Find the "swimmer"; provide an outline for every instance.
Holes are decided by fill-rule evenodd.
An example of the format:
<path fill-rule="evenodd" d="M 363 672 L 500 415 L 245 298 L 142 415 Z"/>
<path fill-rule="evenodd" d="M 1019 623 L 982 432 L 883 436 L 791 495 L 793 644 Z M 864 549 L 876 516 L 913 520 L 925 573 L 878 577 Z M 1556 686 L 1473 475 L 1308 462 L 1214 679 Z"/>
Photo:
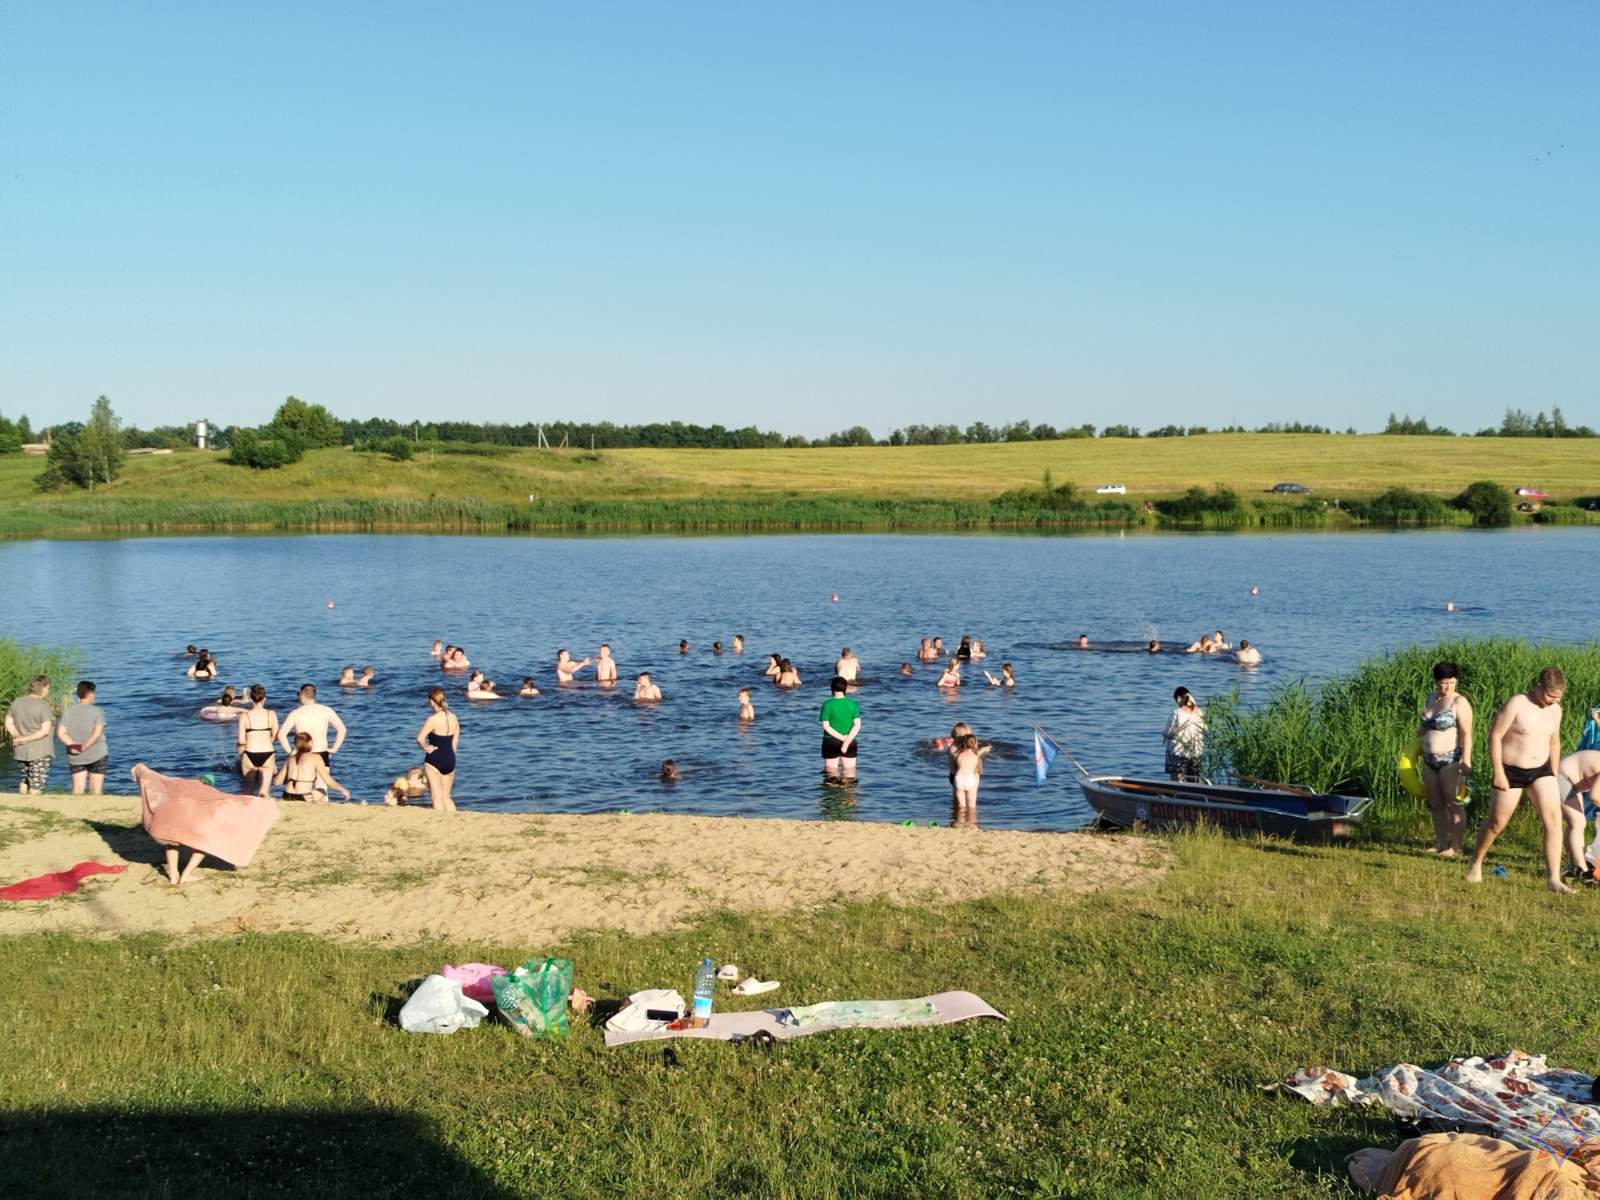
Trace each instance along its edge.
<path fill-rule="evenodd" d="M 1076 648 L 1089 648 L 1089 639 L 1087 633 L 1080 633 L 1075 641 Z"/>
<path fill-rule="evenodd" d="M 659 701 L 662 697 L 661 689 L 652 683 L 648 672 L 640 672 L 636 677 L 636 686 L 633 695 L 634 700 L 640 702 L 652 702 Z"/>
<path fill-rule="evenodd" d="M 610 687 L 616 683 L 618 676 L 617 666 L 611 655 L 611 649 L 608 643 L 601 643 L 598 648 L 595 666 L 597 683 Z"/>
<path fill-rule="evenodd" d="M 974 639 L 971 645 L 970 659 L 974 660 L 980 660 L 986 657 L 981 639 Z"/>
<path fill-rule="evenodd" d="M 592 660 L 588 658 L 578 662 L 571 659 L 569 654 L 565 647 L 557 650 L 557 657 L 555 668 L 558 685 L 572 682 L 576 672 L 591 664 Z"/>
<path fill-rule="evenodd" d="M 442 657 L 443 652 L 441 640 L 434 639 L 430 652 L 430 656 L 436 658 Z"/>
<path fill-rule="evenodd" d="M 250 706 L 241 716 L 236 729 L 236 749 L 239 771 L 247 788 L 251 786 L 253 776 L 258 796 L 268 796 L 275 765 L 274 741 L 278 733 L 279 723 L 276 713 L 266 707 L 266 694 L 262 684 L 256 683 L 249 688 Z"/>
<path fill-rule="evenodd" d="M 961 687 L 961 681 L 959 667 L 959 660 L 953 657 L 948 660 L 947 665 L 941 673 L 936 685 L 937 687 L 951 689 Z"/>
<path fill-rule="evenodd" d="M 932 641 L 932 658 L 939 659 L 945 657 L 942 637 L 935 636 Z"/>
<path fill-rule="evenodd" d="M 900 674 L 903 676 L 909 676 L 913 674 L 913 670 L 909 662 L 903 662 L 900 669 Z"/>
<path fill-rule="evenodd" d="M 1012 664 L 1007 662 L 1001 664 L 1001 674 L 998 679 L 987 671 L 983 672 L 990 685 L 1011 688 L 1015 686 L 1015 678 Z"/>
<path fill-rule="evenodd" d="M 1258 594 L 1259 590 L 1257 585 L 1251 585 L 1249 590 L 1249 594 L 1253 596 Z"/>
<path fill-rule="evenodd" d="M 202 648 L 198 651 L 196 659 L 186 670 L 186 676 L 199 680 L 209 680 L 214 678 L 220 669 L 217 662 L 211 658 L 207 649 Z"/>
<path fill-rule="evenodd" d="M 354 667 L 350 665 L 342 666 L 336 685 L 343 687 L 352 687 L 356 686 L 355 672 Z"/>
<path fill-rule="evenodd" d="M 769 662 L 763 672 L 763 674 L 769 677 L 775 677 L 781 673 L 783 660 L 781 655 L 774 653 L 769 656 Z"/>
<path fill-rule="evenodd" d="M 182 653 L 182 656 L 192 658 L 196 656 L 198 652 L 196 646 L 192 643 L 187 645 L 185 649 Z"/>
<path fill-rule="evenodd" d="M 373 683 L 375 675 L 375 669 L 370 665 L 364 665 L 356 682 L 356 687 L 366 688 L 370 688 Z"/>
<path fill-rule="evenodd" d="M 246 706 L 247 702 L 240 701 L 235 688 L 231 685 L 225 685 L 221 695 L 216 703 L 222 707 Z"/>
<path fill-rule="evenodd" d="M 1262 656 L 1258 648 L 1252 646 L 1247 639 L 1241 639 L 1238 647 L 1234 654 L 1235 661 L 1240 665 L 1245 666 L 1257 665 L 1261 663 Z"/>
<path fill-rule="evenodd" d="M 742 634 L 736 633 L 732 637 L 732 651 L 737 654 L 743 653 L 744 648 L 744 639 Z"/>
<path fill-rule="evenodd" d="M 478 669 L 474 669 L 470 674 L 467 686 L 469 690 L 477 687 L 481 685 L 484 678 L 484 673 Z"/>
<path fill-rule="evenodd" d="M 776 687 L 784 688 L 793 688 L 801 685 L 801 680 L 797 670 L 787 658 L 780 661 L 780 671 L 775 680 Z"/>
<path fill-rule="evenodd" d="M 714 641 L 712 645 L 712 652 L 717 655 L 721 655 L 723 652 L 723 645 L 721 641 Z"/>
<path fill-rule="evenodd" d="M 840 656 L 835 664 L 835 674 L 844 678 L 851 683 L 855 682 L 859 674 L 860 666 L 860 660 L 852 654 L 851 649 L 847 646 L 842 648 Z"/>
<path fill-rule="evenodd" d="M 450 648 L 448 655 L 441 663 L 442 669 L 455 670 L 467 670 L 471 664 L 465 653 L 464 648 L 456 646 Z"/>
<path fill-rule="evenodd" d="M 972 656 L 972 646 L 970 636 L 965 634 L 961 636 L 956 653 L 956 657 L 963 662 L 967 662 L 971 660 Z"/>
<path fill-rule="evenodd" d="M 469 700 L 491 700 L 503 698 L 495 690 L 494 681 L 485 679 L 480 676 L 475 682 L 469 681 L 466 694 Z"/>
<path fill-rule="evenodd" d="M 662 761 L 659 771 L 659 778 L 664 782 L 676 782 L 680 776 L 676 761 L 669 758 Z"/>
<path fill-rule="evenodd" d="M 742 688 L 738 690 L 737 696 L 739 703 L 739 709 L 738 720 L 743 721 L 753 721 L 756 717 L 756 713 L 753 707 L 750 689 Z"/>
<path fill-rule="evenodd" d="M 1161 649 L 1161 645 L 1158 640 L 1152 639 L 1148 642 L 1146 649 L 1148 653 L 1154 654 L 1159 653 Z"/>
<path fill-rule="evenodd" d="M 1202 634 L 1200 638 L 1186 647 L 1185 653 L 1212 653 L 1224 648 L 1218 639 L 1209 634 Z"/>
<path fill-rule="evenodd" d="M 681 639 L 678 646 L 678 652 L 681 654 L 687 654 L 689 651 L 689 644 L 686 639 Z"/>
<path fill-rule="evenodd" d="M 540 691 L 534 684 L 532 677 L 523 677 L 518 693 L 518 697 L 529 697 L 539 695 Z"/>
<path fill-rule="evenodd" d="M 427 789 L 426 775 L 423 767 L 418 766 L 409 769 L 404 773 L 396 777 L 383 795 L 383 804 L 390 806 L 403 806 L 410 800 L 426 793 Z"/>
<path fill-rule="evenodd" d="M 1455 607 L 1452 600 L 1447 600 L 1445 604 L 1445 612 L 1455 612 Z"/>

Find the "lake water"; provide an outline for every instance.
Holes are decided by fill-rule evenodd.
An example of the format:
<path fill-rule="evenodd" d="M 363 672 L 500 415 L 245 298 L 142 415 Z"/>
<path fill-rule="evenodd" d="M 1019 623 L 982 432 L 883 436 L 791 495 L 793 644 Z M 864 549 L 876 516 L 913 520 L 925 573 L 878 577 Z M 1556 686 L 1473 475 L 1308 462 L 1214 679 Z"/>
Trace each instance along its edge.
<path fill-rule="evenodd" d="M 107 714 L 112 791 L 131 791 L 125 769 L 139 759 L 164 772 L 232 779 L 234 729 L 195 718 L 225 683 L 262 682 L 281 718 L 304 680 L 340 711 L 351 733 L 332 770 L 360 798 L 377 801 L 390 778 L 420 759 L 413 737 L 426 712 L 425 688 L 443 681 L 463 727 L 455 797 L 463 808 L 579 812 L 617 810 L 882 820 L 949 820 L 945 762 L 926 743 L 962 718 L 999 747 L 984 773 L 978 819 L 987 826 L 1065 829 L 1089 815 L 1065 762 L 1042 788 L 1034 786 L 1030 730 L 1040 723 L 1095 769 L 1158 773 L 1172 689 L 1182 683 L 1201 696 L 1237 683 L 1248 701 L 1297 676 L 1317 680 L 1392 646 L 1469 633 L 1587 643 L 1595 630 L 1586 588 L 1598 544 L 1590 530 L 1451 531 L 1392 534 L 1042 537 L 854 535 L 580 539 L 369 535 L 14 542 L 0 546 L 0 637 L 78 647 Z M 848 644 L 865 663 L 859 784 L 848 791 L 821 782 L 817 714 L 838 649 Z M 1083 631 L 1098 640 L 1186 642 L 1213 627 L 1260 645 L 1266 662 L 1254 671 L 1195 656 L 1051 650 Z M 991 671 L 1013 661 L 1020 683 L 1013 693 L 985 686 L 976 663 L 958 694 L 935 690 L 936 666 L 913 660 L 919 636 L 940 634 L 951 649 L 963 632 L 983 639 Z M 433 638 L 459 643 L 506 693 L 531 674 L 543 695 L 475 703 L 427 654 Z M 557 646 L 584 658 L 604 639 L 614 648 L 625 686 L 555 685 L 551 666 Z M 178 652 L 189 641 L 210 648 L 224 669 L 217 684 L 188 681 Z M 779 693 L 760 675 L 770 650 L 792 658 L 805 685 Z M 341 664 L 376 666 L 377 687 L 353 692 L 333 686 Z M 631 703 L 631 673 L 649 669 L 665 695 L 655 708 Z M 759 719 L 741 728 L 735 692 L 751 686 Z M 747 638 L 744 656 L 710 651 L 738 631 Z M 675 785 L 655 778 L 667 756 L 684 770 Z M 16 788 L 16 766 L 0 759 L 0 789 Z M 58 753 L 51 786 L 66 786 L 64 760 Z"/>

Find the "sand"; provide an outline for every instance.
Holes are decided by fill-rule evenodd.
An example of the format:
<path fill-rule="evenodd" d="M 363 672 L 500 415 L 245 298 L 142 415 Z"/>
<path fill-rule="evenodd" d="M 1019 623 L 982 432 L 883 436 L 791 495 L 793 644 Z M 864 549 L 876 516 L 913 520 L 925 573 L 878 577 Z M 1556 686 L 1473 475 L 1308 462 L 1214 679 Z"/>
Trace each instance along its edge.
<path fill-rule="evenodd" d="M 302 931 L 342 940 L 407 944 L 431 939 L 538 942 L 597 927 L 644 934 L 678 925 L 709 909 L 788 912 L 833 900 L 883 897 L 898 903 L 948 901 L 1015 889 L 1044 888 L 1086 892 L 1141 883 L 1162 870 L 1166 851 L 1150 840 L 1116 835 L 912 827 L 884 824 L 658 815 L 435 814 L 427 808 L 286 804 L 250 867 L 209 869 L 180 890 L 169 887 L 160 871 L 161 850 L 140 828 L 138 797 L 0 796 L 0 886 L 87 860 L 131 864 L 121 875 L 93 875 L 73 894 L 47 901 L 0 903 L 0 935 L 53 930 L 107 936 L 156 931 L 191 939 L 254 931 Z"/>

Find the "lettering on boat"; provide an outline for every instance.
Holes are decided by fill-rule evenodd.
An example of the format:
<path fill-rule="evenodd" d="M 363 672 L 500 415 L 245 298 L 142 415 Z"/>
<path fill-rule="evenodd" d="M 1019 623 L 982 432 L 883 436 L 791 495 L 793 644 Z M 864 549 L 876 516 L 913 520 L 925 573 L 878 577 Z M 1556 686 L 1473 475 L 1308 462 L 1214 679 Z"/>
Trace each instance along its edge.
<path fill-rule="evenodd" d="M 1247 810 L 1214 808 L 1151 800 L 1148 807 L 1151 818 L 1189 822 L 1202 821 L 1228 826 L 1260 828 L 1260 813 Z"/>

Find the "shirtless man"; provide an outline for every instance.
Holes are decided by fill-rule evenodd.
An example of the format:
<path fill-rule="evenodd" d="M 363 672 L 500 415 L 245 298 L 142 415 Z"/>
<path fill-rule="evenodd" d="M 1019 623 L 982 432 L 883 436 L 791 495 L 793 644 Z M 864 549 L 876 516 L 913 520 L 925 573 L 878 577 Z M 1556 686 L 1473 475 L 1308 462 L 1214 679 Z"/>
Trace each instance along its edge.
<path fill-rule="evenodd" d="M 292 753 L 292 736 L 296 731 L 307 733 L 312 739 L 311 749 L 321 757 L 326 766 L 332 754 L 338 752 L 346 736 L 346 728 L 332 708 L 316 702 L 316 688 L 308 682 L 299 689 L 299 706 L 290 713 L 280 725 L 278 739 L 286 755 Z M 335 738 L 330 746 L 327 736 L 330 726 L 335 730 Z"/>
<path fill-rule="evenodd" d="M 1241 666 L 1259 665 L 1263 659 L 1258 648 L 1252 646 L 1247 639 L 1241 639 L 1238 647 L 1234 654 L 1235 661 Z"/>
<path fill-rule="evenodd" d="M 661 689 L 652 683 L 648 672 L 641 672 L 636 677 L 636 687 L 633 695 L 634 701 L 647 702 L 659 701 L 662 696 Z"/>
<path fill-rule="evenodd" d="M 592 660 L 587 658 L 580 662 L 576 662 L 570 658 L 569 652 L 564 648 L 558 649 L 555 670 L 558 684 L 564 684 L 572 682 L 576 672 L 591 664 Z"/>
<path fill-rule="evenodd" d="M 1489 815 L 1480 829 L 1477 845 L 1465 875 L 1466 882 L 1481 883 L 1483 862 L 1494 841 L 1512 816 L 1524 792 L 1530 795 L 1541 820 L 1548 889 L 1565 894 L 1573 891 L 1560 878 L 1562 839 L 1561 799 L 1553 770 L 1560 759 L 1561 699 L 1566 689 L 1565 675 L 1555 666 L 1541 670 L 1529 692 L 1512 697 L 1497 711 L 1488 739 L 1492 776 L 1492 804 Z"/>
<path fill-rule="evenodd" d="M 848 682 L 854 683 L 858 677 L 860 666 L 860 660 L 852 654 L 851 649 L 847 646 L 841 650 L 841 654 L 835 665 L 835 675 L 843 678 Z"/>
<path fill-rule="evenodd" d="M 737 654 L 743 653 L 744 648 L 744 640 L 742 634 L 735 633 L 732 638 L 732 651 Z"/>
<path fill-rule="evenodd" d="M 618 676 L 617 666 L 611 655 L 609 644 L 602 643 L 598 648 L 595 666 L 597 683 L 608 686 L 616 684 Z"/>
<path fill-rule="evenodd" d="M 1591 795 L 1600 784 L 1600 750 L 1591 749 L 1574 752 L 1561 759 L 1557 771 L 1557 782 L 1563 805 L 1563 816 L 1565 820 L 1567 848 L 1580 875 L 1590 876 L 1582 841 L 1586 826 L 1583 803 L 1583 796 Z"/>

